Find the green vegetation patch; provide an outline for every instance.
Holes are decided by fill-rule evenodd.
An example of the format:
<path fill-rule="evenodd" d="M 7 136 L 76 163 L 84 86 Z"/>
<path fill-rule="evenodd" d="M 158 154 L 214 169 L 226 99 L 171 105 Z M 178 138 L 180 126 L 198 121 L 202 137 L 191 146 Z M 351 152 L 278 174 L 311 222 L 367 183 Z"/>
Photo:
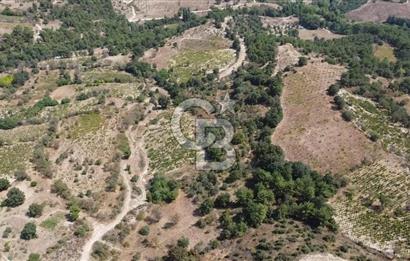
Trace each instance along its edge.
<path fill-rule="evenodd" d="M 48 230 L 54 230 L 57 226 L 64 218 L 64 213 L 58 213 L 44 220 L 40 225 L 42 227 Z"/>
<path fill-rule="evenodd" d="M 165 173 L 168 171 L 174 170 L 187 164 L 193 164 L 195 157 L 195 152 L 184 148 L 177 142 L 172 133 L 170 123 L 171 116 L 170 112 L 166 112 L 159 115 L 154 121 L 150 123 L 151 127 L 145 132 L 145 144 L 146 144 L 148 153 L 150 168 L 154 174 L 159 173 Z M 183 117 L 182 121 L 182 125 L 181 129 L 186 133 L 188 132 L 192 133 L 193 131 L 186 122 Z"/>
<path fill-rule="evenodd" d="M 170 67 L 171 77 L 178 82 L 181 83 L 189 81 L 192 77 L 200 75 L 204 75 L 207 71 L 211 71 L 214 69 L 220 69 L 229 64 L 235 58 L 235 54 L 230 50 L 223 49 L 225 50 L 217 50 L 195 51 L 189 50 L 182 53 L 178 55 L 170 61 Z"/>
<path fill-rule="evenodd" d="M 127 73 L 111 70 L 93 70 L 95 71 L 90 71 L 85 73 L 84 76 L 84 82 L 89 84 L 94 83 L 110 83 L 114 82 L 121 83 L 126 83 L 135 81 L 135 78 L 131 75 Z"/>
<path fill-rule="evenodd" d="M 74 139 L 82 137 L 87 134 L 95 132 L 102 127 L 102 126 L 104 122 L 104 117 L 98 112 L 88 112 L 90 113 L 83 114 L 79 117 L 74 126 L 71 130 L 70 133 L 71 138 L 75 138 Z"/>
<path fill-rule="evenodd" d="M 375 57 L 383 61 L 385 59 L 390 62 L 395 63 L 397 60 L 396 56 L 395 58 L 394 50 L 391 46 L 387 44 L 382 44 L 384 45 L 375 45 L 373 51 Z"/>
<path fill-rule="evenodd" d="M 349 174 L 351 185 L 343 197 L 339 198 L 334 205 L 336 217 L 343 229 L 343 224 L 352 224 L 351 229 L 355 237 L 365 236 L 371 241 L 383 245 L 391 241 L 402 240 L 396 243 L 400 245 L 399 252 L 410 254 L 410 213 L 406 209 L 408 201 L 410 182 L 408 175 L 403 169 L 388 162 L 381 161 L 368 166 L 365 166 Z"/>
<path fill-rule="evenodd" d="M 12 84 L 14 79 L 12 75 L 6 75 L 1 77 L 0 78 L 0 87 L 11 87 Z"/>
<path fill-rule="evenodd" d="M 376 107 L 376 105 L 369 100 L 353 95 L 346 91 L 342 91 L 341 95 L 348 105 L 348 110 L 352 112 L 354 118 L 357 126 L 361 129 L 373 140 L 379 140 L 385 149 L 400 155 L 410 155 L 410 137 L 408 134 L 408 130 L 405 130 L 402 126 L 392 123 L 387 112 Z"/>
<path fill-rule="evenodd" d="M 16 145 L 0 147 L 0 174 L 11 174 L 15 171 L 19 169 L 23 169 L 28 161 L 32 153 L 32 146 L 25 144 L 16 144 Z"/>

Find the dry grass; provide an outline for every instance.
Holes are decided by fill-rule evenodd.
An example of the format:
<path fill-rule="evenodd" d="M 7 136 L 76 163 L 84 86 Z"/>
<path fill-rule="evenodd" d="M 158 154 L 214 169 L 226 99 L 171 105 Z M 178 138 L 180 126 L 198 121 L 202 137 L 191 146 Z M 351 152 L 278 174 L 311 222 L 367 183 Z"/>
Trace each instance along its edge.
<path fill-rule="evenodd" d="M 361 21 L 382 22 L 386 21 L 389 16 L 393 16 L 406 18 L 410 18 L 410 4 L 409 2 L 401 4 L 402 3 L 397 3 L 382 1 L 372 2 L 374 1 L 369 1 L 368 3 L 355 10 L 351 11 L 347 14 L 347 17 L 353 20 L 357 21 Z"/>
<path fill-rule="evenodd" d="M 392 47 L 388 44 L 384 43 L 383 45 L 375 45 L 373 48 L 373 52 L 375 57 L 381 60 L 385 60 L 385 59 L 389 62 L 395 63 L 397 60 L 397 58 L 395 56 L 393 47 Z"/>
<path fill-rule="evenodd" d="M 308 65 L 297 69 L 296 73 L 288 73 L 283 80 L 285 85 L 281 100 L 284 112 L 284 118 L 276 129 L 272 137 L 273 143 L 283 147 L 287 160 L 301 161 L 320 171 L 342 172 L 360 164 L 365 159 L 370 159 L 378 156 L 379 150 L 361 131 L 355 128 L 353 124 L 345 122 L 340 116 L 340 112 L 332 109 L 332 98 L 326 94 L 327 88 L 338 80 L 345 70 L 343 67 L 322 62 L 317 58 L 313 58 Z"/>
<path fill-rule="evenodd" d="M 336 39 L 343 37 L 343 35 L 333 33 L 330 31 L 326 29 L 321 28 L 319 29 L 314 30 L 300 29 L 298 30 L 299 34 L 299 38 L 303 39 L 304 40 L 313 40 L 316 38 L 327 40 Z"/>

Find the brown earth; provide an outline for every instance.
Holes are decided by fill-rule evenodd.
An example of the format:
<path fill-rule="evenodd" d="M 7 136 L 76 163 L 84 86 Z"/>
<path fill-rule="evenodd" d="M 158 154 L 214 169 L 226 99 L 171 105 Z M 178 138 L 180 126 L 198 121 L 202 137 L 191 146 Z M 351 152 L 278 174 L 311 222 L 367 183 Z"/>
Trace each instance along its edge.
<path fill-rule="evenodd" d="M 332 107 L 333 98 L 327 95 L 326 91 L 329 86 L 337 81 L 345 70 L 343 66 L 326 64 L 319 58 L 312 58 L 308 65 L 298 69 L 294 72 L 286 75 L 284 79 L 284 90 L 281 98 L 284 114 L 283 119 L 276 129 L 272 137 L 272 142 L 284 149 L 287 160 L 296 161 L 302 161 L 318 171 L 342 172 L 360 164 L 365 159 L 373 159 L 379 155 L 379 149 L 361 132 L 350 123 L 345 122 L 341 117 L 339 111 L 335 111 Z"/>
<path fill-rule="evenodd" d="M 327 40 L 340 38 L 344 36 L 343 35 L 335 34 L 330 31 L 326 29 L 320 28 L 322 29 L 311 30 L 303 29 L 299 29 L 299 38 L 303 39 L 304 40 L 313 40 L 316 38 L 323 39 Z"/>
<path fill-rule="evenodd" d="M 406 18 L 410 18 L 410 2 L 404 3 L 399 3 L 387 2 L 383 1 L 375 2 L 370 1 L 364 5 L 359 8 L 354 10 L 347 13 L 347 17 L 353 20 L 358 21 L 385 22 L 389 16 L 393 16 Z"/>

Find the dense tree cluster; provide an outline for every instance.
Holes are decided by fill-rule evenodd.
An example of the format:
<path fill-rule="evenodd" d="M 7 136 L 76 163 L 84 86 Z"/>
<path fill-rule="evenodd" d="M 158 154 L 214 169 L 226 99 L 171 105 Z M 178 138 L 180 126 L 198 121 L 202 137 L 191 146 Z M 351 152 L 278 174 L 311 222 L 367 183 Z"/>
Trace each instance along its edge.
<path fill-rule="evenodd" d="M 176 198 L 178 194 L 178 185 L 175 181 L 168 178 L 162 175 L 155 175 L 153 179 L 150 181 L 149 188 L 149 192 L 147 196 L 148 201 L 155 203 L 167 202 L 168 203 L 176 199 Z"/>

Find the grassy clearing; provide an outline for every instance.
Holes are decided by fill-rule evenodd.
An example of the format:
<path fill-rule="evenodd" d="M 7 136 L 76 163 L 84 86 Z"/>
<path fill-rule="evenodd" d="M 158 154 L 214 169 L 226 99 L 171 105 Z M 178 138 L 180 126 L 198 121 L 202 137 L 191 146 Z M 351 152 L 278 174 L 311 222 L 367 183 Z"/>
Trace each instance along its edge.
<path fill-rule="evenodd" d="M 163 173 L 180 168 L 188 164 L 193 164 L 195 157 L 195 152 L 184 148 L 179 144 L 172 134 L 170 126 L 171 112 L 168 111 L 161 114 L 150 124 L 150 128 L 144 133 L 145 137 L 145 141 L 148 153 L 150 168 L 154 174 L 157 173 Z M 187 121 L 182 121 L 183 130 L 189 129 L 184 127 L 184 122 L 187 127 Z M 192 128 L 190 132 L 193 132 Z"/>
<path fill-rule="evenodd" d="M 341 95 L 345 100 L 348 105 L 348 109 L 353 113 L 356 125 L 361 129 L 369 136 L 379 140 L 385 149 L 393 152 L 399 155 L 410 155 L 410 138 L 407 130 L 397 125 L 392 124 L 389 119 L 389 117 L 386 112 L 378 108 L 370 101 L 353 95 L 346 91 L 342 91 Z"/>
<path fill-rule="evenodd" d="M 64 213 L 57 213 L 43 221 L 40 225 L 42 227 L 48 230 L 54 230 L 57 226 L 64 218 Z"/>
<path fill-rule="evenodd" d="M 183 52 L 170 61 L 170 67 L 171 75 L 176 81 L 181 82 L 187 82 L 193 77 L 204 74 L 208 71 L 215 69 L 220 69 L 227 65 L 234 60 L 235 56 L 234 52 L 231 50 L 217 50 L 195 51 L 189 50 Z"/>
<path fill-rule="evenodd" d="M 1 77 L 0 78 L 0 87 L 10 87 L 12 84 L 14 79 L 12 75 L 6 75 Z"/>
<path fill-rule="evenodd" d="M 94 71 L 89 71 L 85 73 L 84 72 L 83 78 L 84 82 L 89 84 L 96 83 L 108 83 L 115 82 L 122 83 L 131 82 L 135 81 L 135 78 L 131 75 L 127 73 L 111 70 L 92 70 Z"/>
<path fill-rule="evenodd" d="M 350 183 L 350 187 L 345 194 L 337 199 L 334 205 L 337 220 L 342 229 L 347 229 L 354 237 L 363 238 L 368 242 L 382 248 L 395 241 L 399 240 L 402 242 L 395 242 L 398 252 L 405 256 L 410 257 L 410 212 L 405 209 L 408 203 L 410 183 L 409 174 L 397 164 L 395 165 L 390 162 L 384 161 L 380 161 L 368 166 L 365 166 L 349 174 Z"/>
<path fill-rule="evenodd" d="M 389 45 L 385 43 L 382 45 L 375 45 L 373 51 L 375 57 L 381 60 L 383 60 L 385 59 L 390 62 L 394 63 L 398 60 L 397 59 L 394 54 L 394 49 Z"/>
<path fill-rule="evenodd" d="M 19 169 L 24 169 L 32 153 L 32 146 L 25 144 L 16 144 L 18 145 L 6 146 L 0 147 L 0 174 L 11 174 L 15 171 Z"/>
<path fill-rule="evenodd" d="M 95 132 L 99 129 L 100 129 L 104 122 L 104 119 L 102 115 L 98 112 L 89 112 L 91 113 L 87 113 L 80 116 L 79 117 L 74 126 L 71 130 L 70 133 L 70 137 L 76 139 L 76 138 L 80 138 L 86 135 L 87 134 Z"/>

